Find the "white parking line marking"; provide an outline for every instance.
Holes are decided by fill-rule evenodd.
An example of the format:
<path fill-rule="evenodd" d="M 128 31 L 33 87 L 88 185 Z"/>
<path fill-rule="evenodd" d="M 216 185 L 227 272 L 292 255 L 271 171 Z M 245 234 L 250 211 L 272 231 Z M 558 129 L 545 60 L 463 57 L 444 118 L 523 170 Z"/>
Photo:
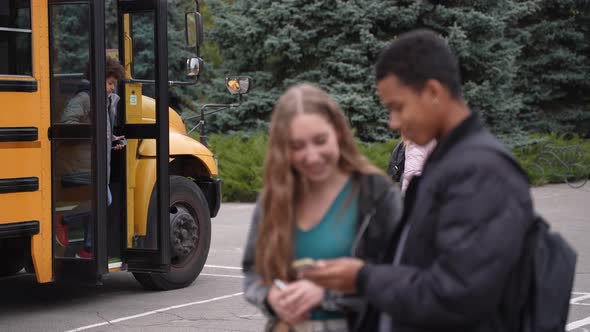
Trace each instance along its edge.
<path fill-rule="evenodd" d="M 586 303 L 582 302 L 582 301 L 590 298 L 590 293 L 584 292 L 572 292 L 572 296 L 577 295 L 579 296 L 573 297 L 570 300 L 570 305 L 575 305 L 590 306 L 590 303 Z"/>
<path fill-rule="evenodd" d="M 566 327 L 566 331 L 570 331 L 590 324 L 590 317 L 588 317 L 583 319 L 569 323 Z"/>
<path fill-rule="evenodd" d="M 204 276 L 219 277 L 236 278 L 242 279 L 245 278 L 244 276 L 240 275 L 233 275 L 215 274 L 209 274 L 201 273 L 200 275 Z"/>
<path fill-rule="evenodd" d="M 238 210 L 251 209 L 255 206 L 252 204 L 242 204 L 230 205 L 226 204 L 223 208 L 225 210 Z"/>
<path fill-rule="evenodd" d="M 187 303 L 168 307 L 131 316 L 123 317 L 108 321 L 100 323 L 89 325 L 66 331 L 64 332 L 70 332 L 81 331 L 90 329 L 106 325 L 114 324 L 120 322 L 142 317 L 159 313 L 171 310 L 195 305 L 208 303 L 221 300 L 239 296 L 243 295 L 243 292 L 242 292 L 232 294 L 213 298 L 205 300 Z"/>
<path fill-rule="evenodd" d="M 575 305 L 590 305 L 589 303 L 581 303 L 582 300 L 588 299 L 590 298 L 590 294 L 586 293 L 585 295 L 578 296 L 574 298 L 570 299 L 570 304 Z"/>
<path fill-rule="evenodd" d="M 237 317 L 245 319 L 260 318 L 264 318 L 263 314 L 259 313 L 254 314 L 240 315 Z"/>
<path fill-rule="evenodd" d="M 242 268 L 240 267 L 229 266 L 213 265 L 204 265 L 204 267 L 211 268 L 225 269 L 236 270 L 242 270 Z"/>

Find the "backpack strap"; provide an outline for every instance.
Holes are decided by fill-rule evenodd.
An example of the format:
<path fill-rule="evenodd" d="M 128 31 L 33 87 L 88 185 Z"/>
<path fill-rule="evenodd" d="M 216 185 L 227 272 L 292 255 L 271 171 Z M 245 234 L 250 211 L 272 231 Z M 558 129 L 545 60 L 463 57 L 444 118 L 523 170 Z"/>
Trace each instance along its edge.
<path fill-rule="evenodd" d="M 402 175 L 404 171 L 405 157 L 405 145 L 402 139 L 395 147 L 392 152 L 390 158 L 387 173 L 395 182 L 400 182 Z"/>

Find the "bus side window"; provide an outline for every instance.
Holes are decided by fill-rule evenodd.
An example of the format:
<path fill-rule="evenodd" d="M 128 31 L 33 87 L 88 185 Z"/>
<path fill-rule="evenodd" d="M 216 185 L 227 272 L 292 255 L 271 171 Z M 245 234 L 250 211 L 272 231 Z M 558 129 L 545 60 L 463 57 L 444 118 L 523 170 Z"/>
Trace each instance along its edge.
<path fill-rule="evenodd" d="M 32 59 L 32 41 L 31 18 L 30 11 L 31 5 L 31 1 L 0 1 L 0 60 L 0 75 L 16 75 L 33 76 Z"/>

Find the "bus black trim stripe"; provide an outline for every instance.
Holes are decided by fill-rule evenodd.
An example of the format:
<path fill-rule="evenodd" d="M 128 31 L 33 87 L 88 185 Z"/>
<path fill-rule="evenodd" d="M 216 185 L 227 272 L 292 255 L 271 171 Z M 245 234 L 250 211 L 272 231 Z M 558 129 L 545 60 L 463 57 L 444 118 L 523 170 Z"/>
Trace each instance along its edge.
<path fill-rule="evenodd" d="M 34 220 L 34 221 L 19 222 L 13 223 L 4 224 L 0 224 L 0 238 L 7 238 L 25 236 L 31 236 L 39 233 L 39 221 Z"/>
<path fill-rule="evenodd" d="M 0 194 L 12 193 L 25 192 L 33 192 L 39 190 L 39 181 L 37 177 L 31 177 L 27 178 L 20 178 L 0 179 Z"/>
<path fill-rule="evenodd" d="M 10 80 L 4 80 L 0 79 L 0 92 L 35 92 L 38 90 L 38 86 L 37 81 Z"/>
<path fill-rule="evenodd" d="M 0 142 L 8 142 L 31 141 L 38 141 L 38 128 L 34 127 L 0 127 Z"/>

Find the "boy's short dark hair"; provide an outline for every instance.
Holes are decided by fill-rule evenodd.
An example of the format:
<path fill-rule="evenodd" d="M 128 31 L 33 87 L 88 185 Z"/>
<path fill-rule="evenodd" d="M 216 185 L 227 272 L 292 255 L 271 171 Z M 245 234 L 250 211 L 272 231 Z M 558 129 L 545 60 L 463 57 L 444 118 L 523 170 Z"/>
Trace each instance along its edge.
<path fill-rule="evenodd" d="M 460 71 L 457 59 L 444 39 L 434 32 L 426 29 L 419 29 L 402 34 L 380 53 L 376 66 L 376 80 L 379 81 L 391 74 L 395 75 L 402 83 L 413 88 L 417 93 L 421 92 L 425 84 L 430 78 L 438 81 L 447 88 L 452 96 L 458 99 L 462 98 Z"/>
<path fill-rule="evenodd" d="M 124 78 L 125 74 L 125 70 L 123 66 L 119 63 L 119 61 L 107 55 L 106 60 L 106 78 L 113 77 L 117 80 L 121 80 Z"/>

